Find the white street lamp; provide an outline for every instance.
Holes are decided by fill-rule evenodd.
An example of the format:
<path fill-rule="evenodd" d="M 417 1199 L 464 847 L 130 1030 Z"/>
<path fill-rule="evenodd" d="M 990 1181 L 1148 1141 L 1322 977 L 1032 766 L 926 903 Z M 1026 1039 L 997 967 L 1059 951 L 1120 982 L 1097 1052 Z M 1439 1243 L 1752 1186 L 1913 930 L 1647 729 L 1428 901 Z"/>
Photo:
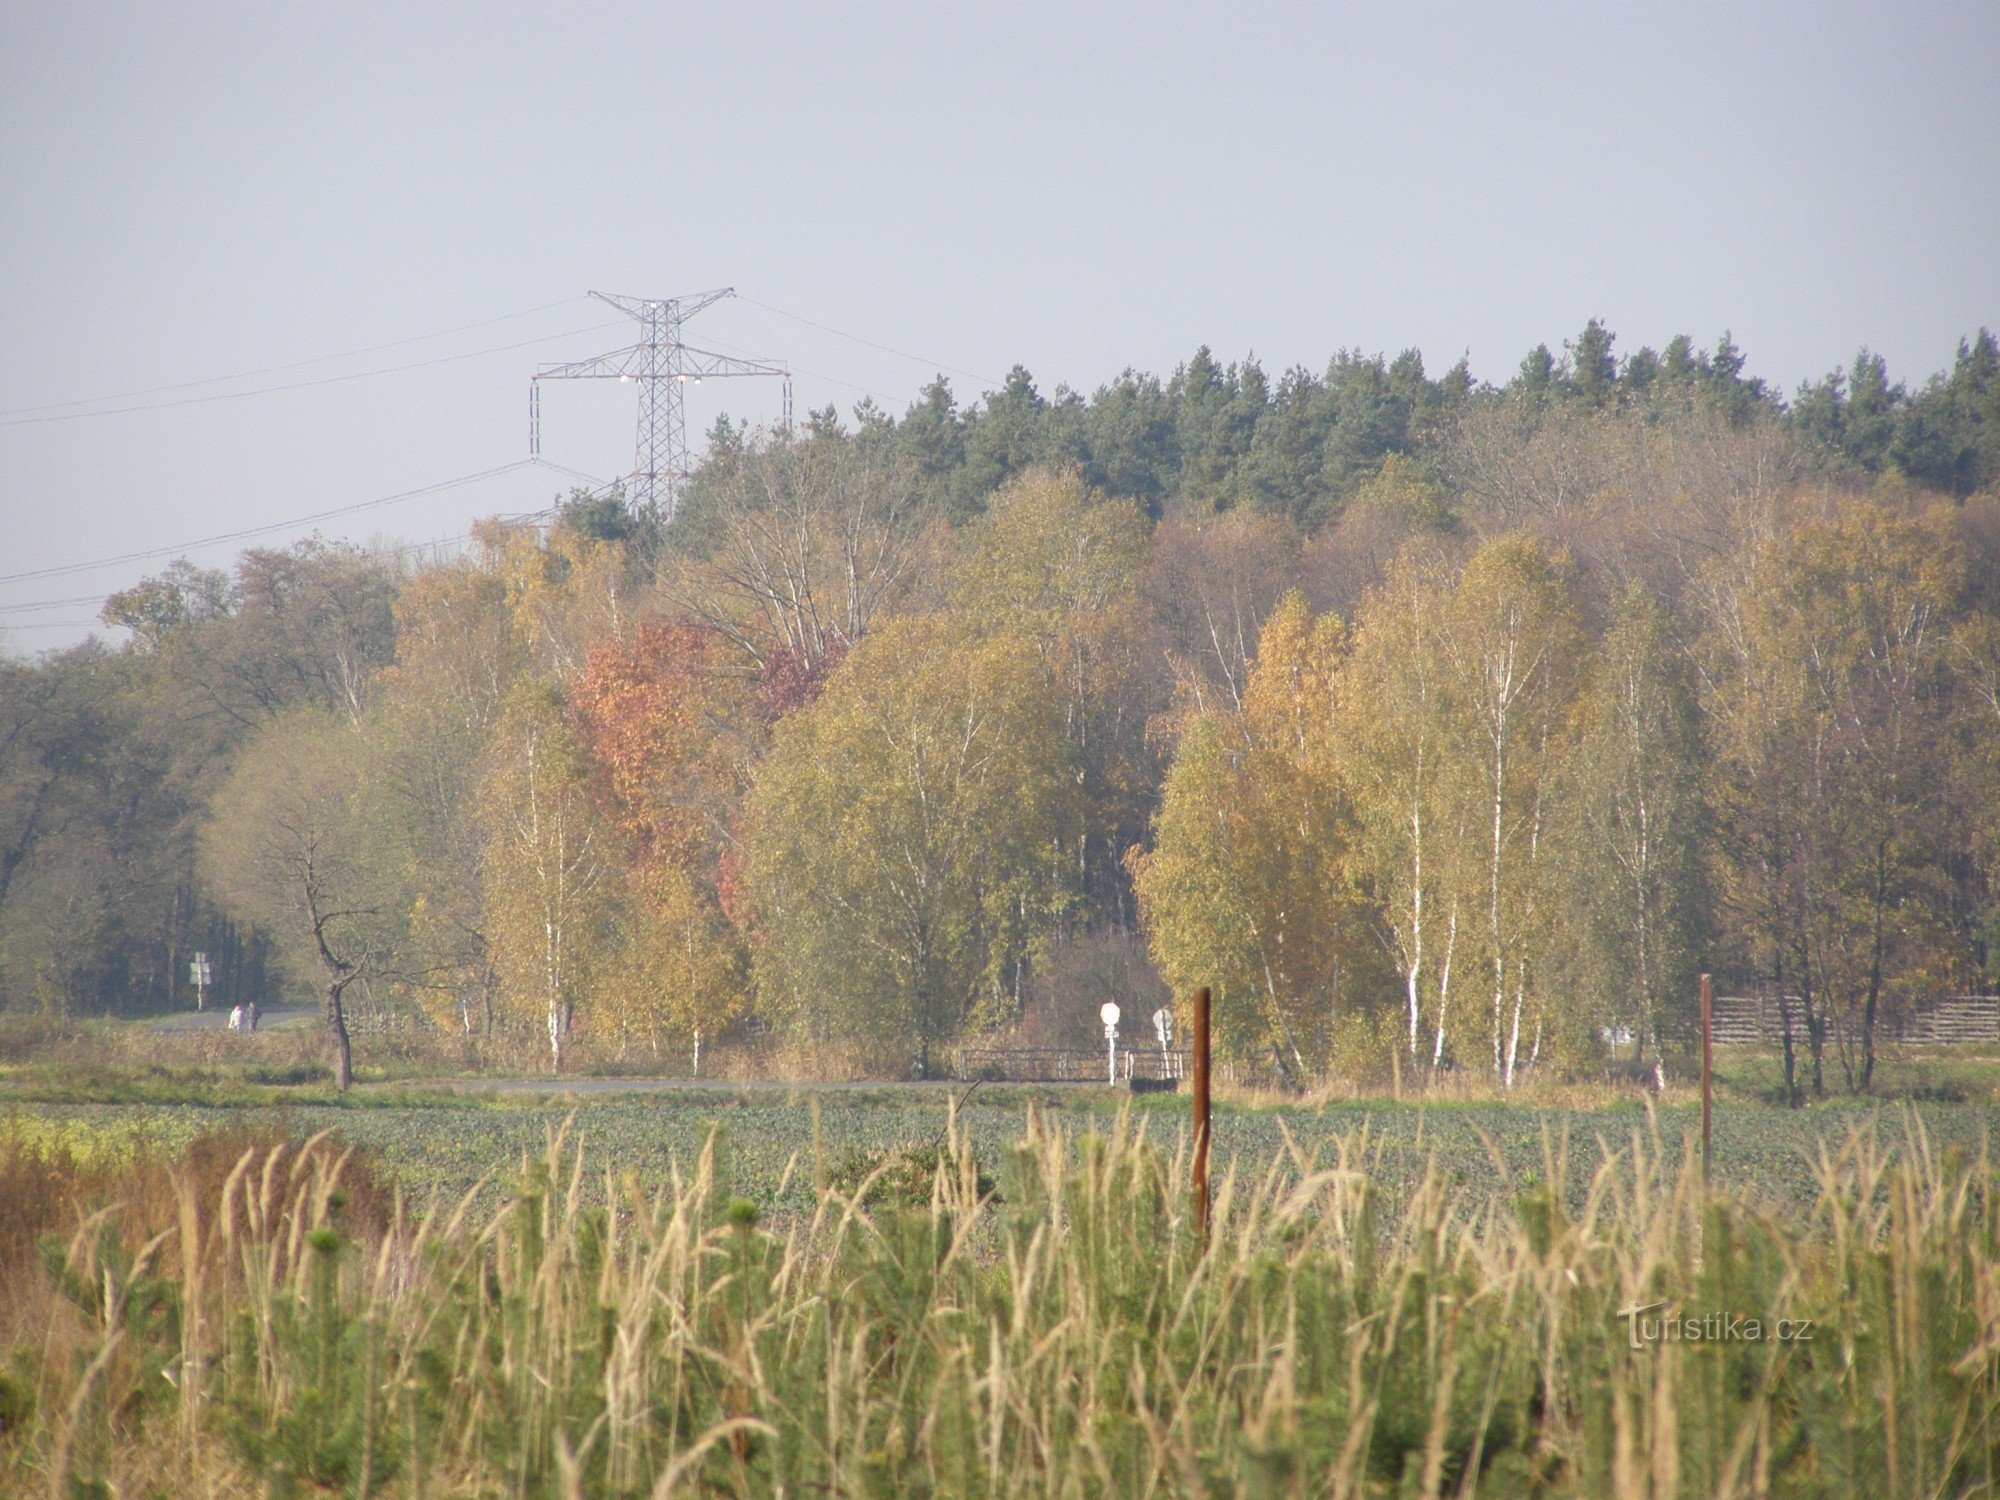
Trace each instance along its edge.
<path fill-rule="evenodd" d="M 1163 1006 L 1155 1011 L 1152 1017 L 1161 1048 L 1163 1075 L 1172 1076 L 1171 1047 L 1173 1028 L 1173 1014 L 1169 1007 Z"/>
<path fill-rule="evenodd" d="M 1107 1042 L 1108 1070 L 1108 1083 L 1116 1084 L 1116 1057 L 1117 1029 L 1121 1014 L 1120 1007 L 1114 1002 L 1106 1002 L 1100 1009 L 1100 1017 L 1104 1025 Z"/>

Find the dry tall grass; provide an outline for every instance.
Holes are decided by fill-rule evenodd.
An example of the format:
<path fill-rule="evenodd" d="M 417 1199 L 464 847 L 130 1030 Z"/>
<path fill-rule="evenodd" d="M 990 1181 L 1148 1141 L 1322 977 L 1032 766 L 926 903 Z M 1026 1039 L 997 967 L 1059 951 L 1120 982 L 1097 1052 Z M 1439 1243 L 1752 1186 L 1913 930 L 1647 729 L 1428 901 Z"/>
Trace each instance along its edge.
<path fill-rule="evenodd" d="M 219 1180 L 181 1165 L 167 1176 L 174 1213 L 152 1234 L 123 1233 L 117 1209 L 87 1217 L 45 1258 L 65 1311 L 15 1356 L 1 1413 L 0 1486 L 19 1494 L 689 1495 L 1993 1495 L 2000 1480 L 2000 1205 L 1989 1160 L 1940 1160 L 1913 1123 L 1892 1153 L 1861 1132 L 1818 1164 L 1819 1201 L 1803 1221 L 1734 1195 L 1710 1196 L 1643 1131 L 1575 1180 L 1553 1146 L 1538 1183 L 1466 1190 L 1431 1172 L 1395 1211 L 1378 1207 L 1360 1134 L 1323 1162 L 1296 1152 L 1222 1176 L 1207 1242 L 1190 1214 L 1185 1153 L 1132 1123 L 1072 1140 L 1033 1117 L 988 1194 L 965 1138 L 949 1129 L 921 1203 L 824 1185 L 812 1218 L 772 1227 L 718 1185 L 713 1151 L 658 1190 L 593 1175 L 586 1151 L 555 1137 L 506 1208 L 483 1216 L 467 1203 L 358 1220 L 341 1187 L 354 1165 L 327 1141 L 253 1143 Z M 1811 1339 L 1670 1341 L 1633 1348 L 1619 1309 L 1664 1302 L 1655 1312 L 1811 1320 Z"/>

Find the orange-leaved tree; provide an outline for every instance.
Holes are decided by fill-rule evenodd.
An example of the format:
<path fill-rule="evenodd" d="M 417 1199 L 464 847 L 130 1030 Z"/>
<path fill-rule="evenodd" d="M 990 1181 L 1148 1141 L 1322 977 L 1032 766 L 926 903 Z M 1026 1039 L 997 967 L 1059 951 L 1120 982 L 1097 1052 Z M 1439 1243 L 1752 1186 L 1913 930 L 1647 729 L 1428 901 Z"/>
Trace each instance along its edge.
<path fill-rule="evenodd" d="M 591 652 L 570 690 L 580 734 L 594 766 L 600 799 L 626 844 L 622 943 L 603 984 L 623 1044 L 637 1033 L 658 1053 L 662 1032 L 693 1041 L 698 1063 L 701 1041 L 725 1026 L 747 1006 L 743 947 L 720 906 L 718 885 L 748 770 L 762 732 L 750 705 L 757 689 L 731 643 L 703 625 L 647 623 L 627 642 L 606 642 Z"/>

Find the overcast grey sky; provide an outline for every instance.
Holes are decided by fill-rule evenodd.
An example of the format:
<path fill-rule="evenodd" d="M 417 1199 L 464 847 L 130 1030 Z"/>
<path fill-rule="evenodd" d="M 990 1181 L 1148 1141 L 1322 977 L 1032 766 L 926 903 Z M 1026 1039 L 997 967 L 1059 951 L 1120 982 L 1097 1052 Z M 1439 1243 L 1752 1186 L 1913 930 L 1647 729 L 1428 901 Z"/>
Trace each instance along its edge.
<path fill-rule="evenodd" d="M 1626 350 L 1686 331 L 1705 345 L 1730 329 L 1757 373 L 1789 389 L 1871 345 L 1912 383 L 1949 363 L 1958 338 L 2000 320 L 2000 6 L 1966 5 L 632 5 L 44 5 L 0 6 L 0 574 L 15 575 L 282 521 L 489 470 L 524 455 L 526 388 L 534 367 L 628 341 L 587 288 L 666 296 L 729 283 L 743 294 L 690 325 L 702 343 L 793 362 L 801 408 L 874 396 L 898 412 L 941 366 L 965 400 L 1020 361 L 1043 386 L 1091 389 L 1129 365 L 1165 373 L 1204 342 L 1222 356 L 1321 366 L 1335 349 L 1421 350 L 1435 371 L 1468 352 L 1477 376 L 1502 379 L 1529 348 L 1605 318 Z M 461 534 L 472 517 L 546 505 L 561 477 L 521 470 L 327 524 L 327 534 L 418 541 Z M 164 557 L 0 584 L 0 644 L 27 652 L 81 637 L 88 601 L 164 565 Z M 607 478 L 632 467 L 633 389 L 579 382 L 544 397 L 544 455 Z M 776 387 L 710 381 L 690 401 L 690 421 L 776 415 Z M 160 388 L 393 343 L 366 354 L 186 390 Z M 223 564 L 236 547 L 217 543 L 191 555 Z"/>

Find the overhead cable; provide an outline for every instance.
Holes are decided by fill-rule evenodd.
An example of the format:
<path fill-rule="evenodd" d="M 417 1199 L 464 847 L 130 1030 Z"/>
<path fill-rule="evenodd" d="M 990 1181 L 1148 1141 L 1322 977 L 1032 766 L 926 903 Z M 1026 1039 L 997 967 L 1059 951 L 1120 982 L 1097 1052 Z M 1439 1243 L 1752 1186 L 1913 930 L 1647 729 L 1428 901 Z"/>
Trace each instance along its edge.
<path fill-rule="evenodd" d="M 0 409 L 0 418 L 54 411 L 118 401 L 275 374 L 429 341 L 518 319 L 587 300 L 580 296 L 573 296 L 559 301 L 431 333 L 388 342 L 235 373 L 46 404 Z"/>
<path fill-rule="evenodd" d="M 383 507 L 464 486 L 539 465 L 536 459 L 524 458 L 485 471 L 325 511 L 200 538 L 112 556 L 0 576 L 0 584 L 79 573 L 135 562 L 150 561 L 203 547 L 253 538 Z"/>
<path fill-rule="evenodd" d="M 1004 385 L 1004 381 L 958 368 L 920 355 L 909 353 L 845 331 L 775 306 L 755 298 L 739 294 L 740 300 L 794 321 L 897 357 L 980 382 L 990 388 L 997 388 Z"/>
<path fill-rule="evenodd" d="M 359 380 L 468 360 L 493 354 L 549 343 L 618 326 L 614 323 L 605 322 L 508 344 L 403 364 L 233 392 L 220 392 L 97 410 L 64 412 L 0 420 L 0 428 L 62 422 L 239 399 Z"/>

